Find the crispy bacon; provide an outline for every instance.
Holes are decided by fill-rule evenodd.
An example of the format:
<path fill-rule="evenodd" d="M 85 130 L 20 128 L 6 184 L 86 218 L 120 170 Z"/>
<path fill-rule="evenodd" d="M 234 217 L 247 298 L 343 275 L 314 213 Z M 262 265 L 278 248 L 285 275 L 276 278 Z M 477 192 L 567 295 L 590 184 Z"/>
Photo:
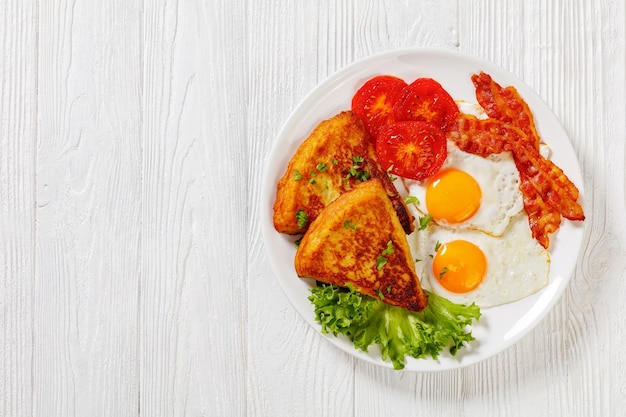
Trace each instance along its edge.
<path fill-rule="evenodd" d="M 525 172 L 520 171 L 520 189 L 522 193 L 524 209 L 528 216 L 530 229 L 534 238 L 546 249 L 549 247 L 549 235 L 559 229 L 561 221 L 561 216 L 559 212 L 551 206 L 547 204 L 537 192 L 529 180 Z"/>
<path fill-rule="evenodd" d="M 493 153 L 508 151 L 512 152 L 518 171 L 523 172 L 530 183 L 545 202 L 550 205 L 565 217 L 572 220 L 584 220 L 584 215 L 582 209 L 576 201 L 578 197 L 578 189 L 552 161 L 546 159 L 539 153 L 521 130 L 507 123 L 492 119 L 478 119 L 473 116 L 464 114 L 459 117 L 456 127 L 448 132 L 447 138 L 455 142 L 461 150 L 485 157 Z"/>
<path fill-rule="evenodd" d="M 521 97 L 515 88 L 511 86 L 504 88 L 494 81 L 491 76 L 483 72 L 479 74 L 475 74 L 471 77 L 476 90 L 476 95 L 478 102 L 485 110 L 489 117 L 507 123 L 511 124 L 522 131 L 528 138 L 538 151 L 540 140 L 534 123 L 534 119 L 531 111 L 527 104 Z"/>
<path fill-rule="evenodd" d="M 545 202 L 551 206 L 556 210 L 564 217 L 571 220 L 584 220 L 584 213 L 582 208 L 577 202 L 579 192 L 576 187 L 563 172 L 560 168 L 555 165 L 552 161 L 546 159 L 528 143 L 518 142 L 513 145 L 512 150 L 515 163 L 520 173 L 524 172 L 530 182 Z"/>
<path fill-rule="evenodd" d="M 507 126 L 497 120 L 491 119 L 479 119 L 472 115 L 461 113 L 457 119 L 456 125 L 451 126 L 446 134 L 447 139 L 452 140 L 463 151 L 485 157 L 489 155 L 503 152 L 507 144 Z"/>
<path fill-rule="evenodd" d="M 494 118 L 480 119 L 468 114 L 460 114 L 456 124 L 447 133 L 447 138 L 455 142 L 462 151 L 486 157 L 491 154 L 510 151 L 520 175 L 520 189 L 523 196 L 524 208 L 529 218 L 529 224 L 534 238 L 543 246 L 549 248 L 549 235 L 559 228 L 562 216 L 571 220 L 585 220 L 582 208 L 577 202 L 579 193 L 577 188 L 556 164 L 540 155 L 538 147 L 538 139 L 529 138 L 525 131 L 512 122 Z M 493 104 L 498 109 L 502 110 L 501 106 Z M 531 119 L 532 130 L 534 131 L 534 124 Z M 492 111 L 493 115 L 503 114 Z"/>

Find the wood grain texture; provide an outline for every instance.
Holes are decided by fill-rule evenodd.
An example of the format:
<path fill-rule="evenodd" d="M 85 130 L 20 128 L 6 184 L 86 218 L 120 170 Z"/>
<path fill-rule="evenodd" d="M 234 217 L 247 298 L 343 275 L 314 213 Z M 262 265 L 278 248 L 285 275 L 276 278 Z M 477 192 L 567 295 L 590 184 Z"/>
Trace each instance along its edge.
<path fill-rule="evenodd" d="M 351 3 L 338 4 L 328 3 L 278 1 L 250 3 L 247 16 L 248 86 L 249 106 L 246 114 L 249 152 L 247 183 L 249 206 L 247 287 L 248 299 L 247 376 L 248 398 L 247 415 L 268 416 L 290 415 L 307 416 L 352 416 L 353 390 L 353 359 L 319 337 L 297 313 L 283 294 L 268 263 L 260 232 L 259 201 L 262 178 L 267 156 L 282 124 L 299 101 L 320 81 L 351 60 L 352 18 Z M 330 38 L 340 38 L 342 42 L 336 42 Z"/>
<path fill-rule="evenodd" d="M 280 0 L 165 0 L 136 2 L 71 0 L 47 2 L 7 0 L 0 5 L 0 416 L 383 416 L 619 416 L 626 408 L 626 361 L 621 350 L 626 342 L 626 234 L 626 8 L 623 1 L 503 0 L 354 0 L 307 2 Z M 298 103 L 320 82 L 345 66 L 377 52 L 412 46 L 456 49 L 497 63 L 526 82 L 550 105 L 570 136 L 584 174 L 585 240 L 575 273 L 562 299 L 536 329 L 507 351 L 479 364 L 457 371 L 425 374 L 393 371 L 359 361 L 326 342 L 297 313 L 282 292 L 271 269 L 261 235 L 259 211 L 263 169 L 281 127 Z"/>
<path fill-rule="evenodd" d="M 396 3 L 377 9 L 376 4 L 360 3 L 353 19 L 343 19 L 355 25 L 355 35 L 333 34 L 334 38 L 352 44 L 359 53 L 345 52 L 345 61 L 382 50 L 405 46 L 455 47 L 499 64 L 529 83 L 552 107 L 572 136 L 572 124 L 568 125 L 568 116 L 582 125 L 573 140 L 584 170 L 586 157 L 595 162 L 597 154 L 584 153 L 581 149 L 585 136 L 592 144 L 595 131 L 602 128 L 589 104 L 570 99 L 570 95 L 580 98 L 591 97 L 594 72 L 588 70 L 608 56 L 615 56 L 607 65 L 614 81 L 623 91 L 623 54 L 596 50 L 598 36 L 624 41 L 620 24 L 624 20 L 621 8 L 597 6 L 593 9 L 585 3 L 563 5 L 557 2 L 540 3 L 494 2 L 459 2 L 458 29 L 453 23 L 451 31 L 444 30 L 447 26 L 435 18 L 432 25 L 424 15 L 433 16 L 447 7 L 425 3 L 412 15 Z M 397 373 L 356 362 L 354 378 L 354 414 L 361 416 L 378 415 L 389 411 L 390 403 L 396 415 L 594 415 L 606 415 L 609 410 L 620 408 L 619 384 L 609 387 L 606 383 L 611 380 L 607 373 L 599 374 L 593 368 L 609 365 L 608 358 L 598 358 L 599 343 L 596 312 L 604 309 L 596 297 L 589 298 L 589 287 L 584 287 L 577 293 L 581 298 L 568 306 L 568 300 L 576 290 L 571 288 L 544 323 L 516 346 L 489 360 L 468 369 L 440 374 L 419 374 Z M 605 107 L 610 102 L 618 112 L 625 107 L 620 88 L 595 104 Z M 608 165 L 622 168 L 624 149 L 622 140 L 593 147 L 611 146 L 616 152 Z M 607 262 L 607 254 L 601 253 L 599 265 L 612 269 L 618 279 L 624 276 L 624 266 L 616 261 Z M 614 235 L 605 244 L 610 253 L 623 252 L 624 238 Z M 613 207 L 616 223 L 610 226 L 614 230 L 623 230 L 623 207 Z M 418 31 L 384 25 L 391 14 L 395 25 L 400 21 L 412 22 Z M 336 61 L 338 46 L 328 45 L 328 56 Z M 604 25 L 591 27 L 588 22 L 597 20 L 602 15 Z M 612 315 L 607 309 L 602 314 L 606 324 Z M 620 202 L 623 178 L 615 200 Z M 597 185 L 585 183 L 585 188 L 598 189 Z M 580 266 L 572 286 L 580 279 Z M 601 329 L 607 331 L 613 327 L 604 324 Z M 337 14 L 349 7 L 337 7 Z M 323 79 L 327 75 L 324 71 L 317 79 Z M 593 211 L 587 202 L 587 212 Z M 617 288 L 604 289 L 610 293 Z M 585 385 L 585 380 L 594 381 Z"/>
<path fill-rule="evenodd" d="M 37 54 L 36 49 L 36 3 L 29 1 L 7 1 L 0 10 L 0 332 L 0 416 L 32 416 L 32 354 L 32 303 L 33 279 L 35 267 L 34 248 L 35 219 L 34 214 L 35 171 L 36 95 Z"/>
<path fill-rule="evenodd" d="M 198 416 L 243 415 L 246 408 L 246 304 L 245 279 L 247 266 L 246 241 L 247 206 L 245 191 L 247 149 L 245 145 L 244 54 L 242 16 L 244 11 L 242 2 L 159 1 L 144 3 L 142 38 L 144 42 L 142 116 L 142 197 L 140 319 L 139 364 L 140 414 L 148 416 Z"/>
<path fill-rule="evenodd" d="M 33 416 L 135 416 L 138 409 L 138 325 L 138 304 L 141 197 L 140 89 L 139 8 L 136 4 L 117 9 L 114 2 L 64 1 L 39 3 L 37 169 L 36 212 L 36 265 L 33 301 Z"/>
<path fill-rule="evenodd" d="M 469 2 L 461 6 L 459 23 L 462 50 L 495 62 L 512 72 L 533 87 L 551 107 L 567 131 L 578 155 L 585 182 L 584 206 L 587 214 L 585 242 L 575 274 L 560 303 L 533 332 L 500 356 L 520 358 L 495 376 L 490 385 L 497 386 L 504 380 L 515 380 L 522 399 L 536 390 L 538 395 L 530 402 L 510 402 L 503 394 L 492 415 L 508 413 L 519 405 L 524 407 L 520 415 L 609 415 L 611 410 L 625 409 L 621 384 L 614 384 L 616 374 L 623 378 L 625 362 L 616 355 L 619 349 L 606 350 L 609 345 L 618 346 L 623 340 L 622 332 L 615 332 L 615 312 L 622 311 L 621 302 L 614 294 L 623 293 L 626 264 L 621 254 L 626 253 L 626 240 L 614 231 L 625 230 L 624 187 L 624 119 L 620 115 L 624 107 L 624 50 L 614 50 L 615 43 L 625 45 L 624 22 L 626 18 L 623 5 L 580 2 L 532 2 L 509 4 L 497 1 L 479 3 Z M 493 43 L 477 41 L 481 39 L 494 39 Z M 610 173 L 617 168 L 621 174 Z M 616 336 L 618 340 L 607 344 Z"/>

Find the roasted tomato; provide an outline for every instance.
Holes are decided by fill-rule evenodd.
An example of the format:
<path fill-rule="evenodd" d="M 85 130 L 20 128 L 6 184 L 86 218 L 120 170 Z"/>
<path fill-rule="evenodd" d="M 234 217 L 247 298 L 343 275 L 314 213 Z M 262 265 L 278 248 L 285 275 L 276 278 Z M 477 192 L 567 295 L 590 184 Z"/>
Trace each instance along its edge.
<path fill-rule="evenodd" d="M 459 113 L 459 109 L 453 98 L 449 94 L 438 82 L 430 78 L 418 78 L 404 89 L 399 99 L 394 106 L 394 113 L 397 121 L 405 121 L 412 120 L 433 123 L 445 132 L 449 126 L 453 125 Z"/>
<path fill-rule="evenodd" d="M 447 142 L 444 134 L 438 126 L 421 121 L 406 121 L 402 122 L 396 122 L 382 127 L 376 139 L 376 151 L 384 168 L 393 174 L 417 180 L 423 180 L 435 174 L 441 167 L 447 156 Z"/>
<path fill-rule="evenodd" d="M 372 78 L 365 83 L 352 98 L 352 110 L 365 124 L 367 129 L 371 136 L 375 137 L 381 127 L 394 122 L 394 104 L 399 100 L 403 90 L 407 85 L 405 81 L 399 78 L 388 75 L 381 75 Z"/>

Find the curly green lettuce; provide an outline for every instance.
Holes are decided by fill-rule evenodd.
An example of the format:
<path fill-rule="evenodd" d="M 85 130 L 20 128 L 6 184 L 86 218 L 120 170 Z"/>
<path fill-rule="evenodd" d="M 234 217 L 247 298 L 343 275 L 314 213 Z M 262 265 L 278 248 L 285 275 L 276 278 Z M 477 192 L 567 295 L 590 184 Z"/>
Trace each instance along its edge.
<path fill-rule="evenodd" d="M 309 299 L 314 306 L 316 319 L 321 325 L 321 333 L 337 335 L 342 334 L 348 336 L 356 348 L 367 352 L 370 345 L 380 344 L 383 360 L 390 359 L 395 369 L 404 369 L 406 355 L 416 358 L 424 358 L 429 356 L 435 359 L 446 347 L 454 357 L 458 351 L 474 339 L 468 327 L 481 316 L 480 308 L 473 303 L 469 306 L 456 304 L 427 290 L 429 299 L 428 306 L 420 313 L 389 305 L 375 298 L 358 293 L 353 287 L 343 288 L 333 285 L 322 284 L 311 289 Z"/>

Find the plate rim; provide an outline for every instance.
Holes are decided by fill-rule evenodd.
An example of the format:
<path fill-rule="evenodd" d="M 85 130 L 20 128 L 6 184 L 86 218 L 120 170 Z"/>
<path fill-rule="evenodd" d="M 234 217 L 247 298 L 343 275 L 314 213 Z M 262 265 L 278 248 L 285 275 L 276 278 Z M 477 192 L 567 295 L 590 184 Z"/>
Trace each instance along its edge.
<path fill-rule="evenodd" d="M 378 62 L 407 55 L 418 57 L 429 55 L 458 60 L 486 68 L 486 72 L 504 74 L 513 84 L 531 108 L 534 116 L 537 109 L 533 107 L 538 104 L 542 112 L 541 120 L 551 119 L 551 129 L 556 129 L 561 137 L 565 137 L 566 149 L 559 151 L 559 155 L 569 153 L 568 158 L 575 168 L 573 172 L 566 171 L 567 176 L 577 185 L 580 195 L 579 200 L 584 207 L 584 191 L 580 164 L 574 150 L 572 141 L 553 111 L 541 97 L 522 80 L 507 70 L 487 60 L 457 50 L 438 48 L 411 47 L 384 51 L 359 59 L 328 76 L 307 93 L 293 109 L 278 131 L 264 165 L 260 198 L 261 229 L 263 241 L 273 273 L 283 293 L 302 318 L 322 337 L 352 356 L 378 366 L 393 369 L 391 362 L 382 360 L 373 347 L 369 352 L 358 351 L 347 337 L 320 333 L 321 327 L 314 319 L 313 306 L 306 300 L 311 309 L 307 314 L 298 307 L 292 298 L 292 291 L 280 277 L 281 271 L 275 256 L 270 250 L 272 236 L 282 236 L 274 229 L 272 219 L 273 213 L 272 204 L 275 198 L 277 180 L 284 172 L 286 164 L 280 169 L 276 168 L 272 171 L 272 161 L 276 160 L 280 150 L 285 148 L 285 137 L 298 123 L 296 117 L 305 112 L 322 114 L 311 110 L 311 103 L 326 90 L 354 76 L 353 72 Z M 535 305 L 520 319 L 518 323 L 530 312 L 539 311 L 530 317 L 525 325 L 494 350 L 485 355 L 469 356 L 468 360 L 451 359 L 442 366 L 440 361 L 428 358 L 422 359 L 407 357 L 404 371 L 413 372 L 439 372 L 460 369 L 482 362 L 493 357 L 516 344 L 519 340 L 531 332 L 545 317 L 562 297 L 575 271 L 583 241 L 584 234 L 588 222 L 568 223 L 560 227 L 571 226 L 566 230 L 575 232 L 575 254 L 569 253 L 575 261 L 561 267 L 565 269 L 561 275 L 553 276 L 553 264 L 550 268 L 549 284 L 532 297 L 536 298 L 536 303 L 541 303 L 540 308 Z M 286 141 L 292 147 L 297 147 L 307 136 Z M 318 117 L 309 131 L 321 121 L 333 115 L 332 110 L 330 115 Z M 471 346 L 459 354 L 464 359 L 471 352 Z M 560 229 L 552 238 L 552 246 L 562 233 Z M 272 175 L 276 169 L 280 173 L 277 178 Z M 500 307 L 484 310 L 482 320 L 486 312 Z M 537 129 L 542 133 L 538 124 Z M 545 293 L 548 288 L 551 292 Z M 376 75 L 371 73 L 368 77 Z"/>

